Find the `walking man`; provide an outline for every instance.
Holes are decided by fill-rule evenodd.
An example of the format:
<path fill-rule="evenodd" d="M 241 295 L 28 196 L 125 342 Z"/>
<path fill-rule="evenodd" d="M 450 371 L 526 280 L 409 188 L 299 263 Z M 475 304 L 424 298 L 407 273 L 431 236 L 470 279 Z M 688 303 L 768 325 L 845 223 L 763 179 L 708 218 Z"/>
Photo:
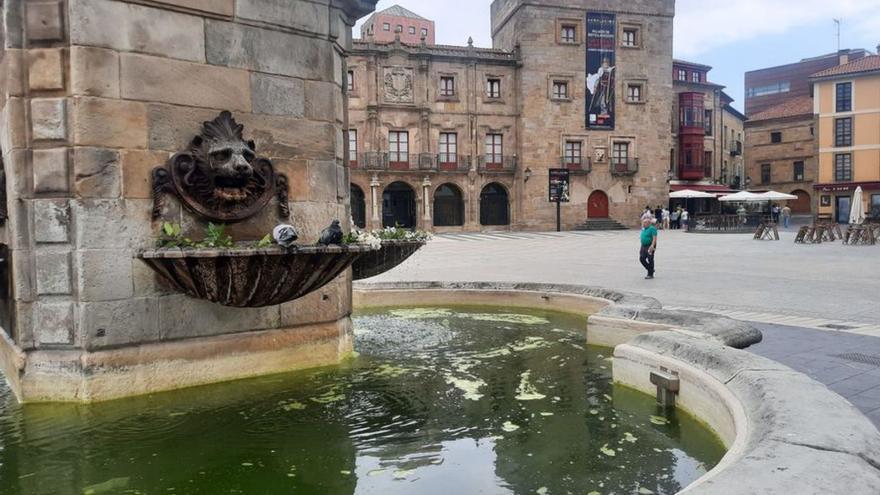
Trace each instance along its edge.
<path fill-rule="evenodd" d="M 792 212 L 790 207 L 787 205 L 782 208 L 782 215 L 784 224 L 784 228 L 787 229 L 789 228 L 791 216 Z"/>
<path fill-rule="evenodd" d="M 652 224 L 650 220 L 645 219 L 642 223 L 643 228 L 640 235 L 641 244 L 640 257 L 640 262 L 647 271 L 646 279 L 653 279 L 655 270 L 654 263 L 654 255 L 657 244 L 658 231 Z"/>

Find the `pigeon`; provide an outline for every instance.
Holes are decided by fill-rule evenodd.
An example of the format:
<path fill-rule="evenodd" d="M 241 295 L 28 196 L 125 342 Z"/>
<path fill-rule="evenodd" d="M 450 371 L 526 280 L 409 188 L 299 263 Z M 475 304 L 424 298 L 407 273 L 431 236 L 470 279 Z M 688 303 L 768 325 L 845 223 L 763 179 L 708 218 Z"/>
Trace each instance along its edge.
<path fill-rule="evenodd" d="M 331 225 L 322 231 L 319 239 L 318 244 L 323 245 L 338 245 L 342 243 L 343 239 L 343 232 L 340 226 L 340 222 L 338 220 L 334 220 Z"/>

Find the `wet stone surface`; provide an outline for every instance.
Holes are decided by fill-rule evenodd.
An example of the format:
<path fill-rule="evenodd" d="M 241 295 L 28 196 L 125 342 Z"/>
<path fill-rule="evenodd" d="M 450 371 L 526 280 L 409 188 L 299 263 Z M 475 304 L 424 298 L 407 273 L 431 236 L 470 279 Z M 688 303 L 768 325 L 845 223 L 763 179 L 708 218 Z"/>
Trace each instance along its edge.
<path fill-rule="evenodd" d="M 662 416 L 651 397 L 611 384 L 611 349 L 584 346 L 582 318 L 542 312 L 513 313 L 491 308 L 401 308 L 355 315 L 356 356 L 339 366 L 93 405 L 17 405 L 6 388 L 0 389 L 0 486 L 4 494 L 197 493 L 447 494 L 452 493 L 533 494 L 673 494 L 717 464 L 724 451 L 714 435 L 684 413 Z"/>

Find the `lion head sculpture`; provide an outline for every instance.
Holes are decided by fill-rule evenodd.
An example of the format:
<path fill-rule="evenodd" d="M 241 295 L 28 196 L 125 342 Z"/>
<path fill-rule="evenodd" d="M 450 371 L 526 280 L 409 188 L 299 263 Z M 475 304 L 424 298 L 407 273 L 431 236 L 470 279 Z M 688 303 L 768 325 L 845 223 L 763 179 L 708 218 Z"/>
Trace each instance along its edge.
<path fill-rule="evenodd" d="M 277 174 L 270 160 L 256 156 L 255 142 L 243 138 L 243 125 L 237 123 L 229 111 L 223 111 L 214 120 L 203 123 L 201 134 L 193 138 L 187 150 L 173 156 L 167 166 L 156 169 L 153 174 L 154 190 L 154 217 L 161 215 L 162 192 L 174 192 L 188 208 L 209 219 L 225 222 L 244 220 L 262 210 L 273 196 L 279 198 L 281 216 L 285 218 L 289 215 L 287 204 L 287 179 L 281 174 Z"/>

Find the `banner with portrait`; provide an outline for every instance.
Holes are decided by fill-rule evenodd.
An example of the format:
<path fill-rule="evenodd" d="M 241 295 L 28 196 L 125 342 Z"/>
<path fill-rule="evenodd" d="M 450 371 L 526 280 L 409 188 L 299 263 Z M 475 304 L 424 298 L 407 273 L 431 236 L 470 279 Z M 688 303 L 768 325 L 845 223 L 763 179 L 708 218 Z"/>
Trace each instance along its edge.
<path fill-rule="evenodd" d="M 616 35 L 616 15 L 611 13 L 588 12 L 586 16 L 586 115 L 586 129 L 601 130 L 613 130 L 615 123 L 615 84 L 616 64 L 615 57 Z"/>

